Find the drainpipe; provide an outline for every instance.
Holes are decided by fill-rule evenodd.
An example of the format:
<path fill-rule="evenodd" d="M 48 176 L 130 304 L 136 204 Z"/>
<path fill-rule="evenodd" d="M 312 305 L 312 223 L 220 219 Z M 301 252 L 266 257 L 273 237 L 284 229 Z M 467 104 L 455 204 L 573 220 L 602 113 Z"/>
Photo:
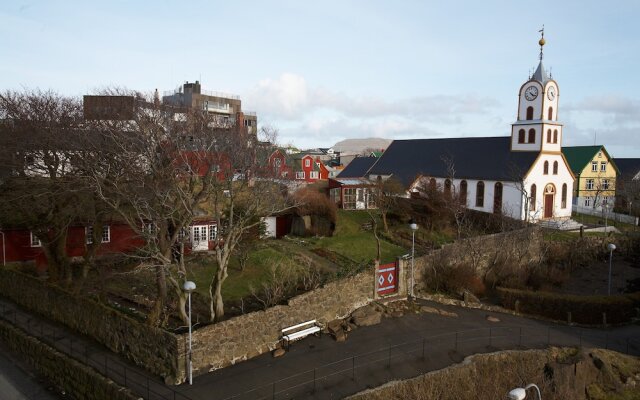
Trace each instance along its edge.
<path fill-rule="evenodd" d="M 6 266 L 6 262 L 5 247 L 5 236 L 4 232 L 0 231 L 0 233 L 2 236 L 2 248 L 3 262 L 3 266 Z"/>

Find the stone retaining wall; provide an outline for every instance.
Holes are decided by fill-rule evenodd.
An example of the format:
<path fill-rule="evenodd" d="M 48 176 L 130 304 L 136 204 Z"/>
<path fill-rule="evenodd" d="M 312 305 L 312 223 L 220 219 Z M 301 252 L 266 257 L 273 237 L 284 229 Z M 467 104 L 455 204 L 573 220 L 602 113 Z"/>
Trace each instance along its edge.
<path fill-rule="evenodd" d="M 325 286 L 290 299 L 287 305 L 276 306 L 263 311 L 254 312 L 201 328 L 193 333 L 193 365 L 194 375 L 217 369 L 251 358 L 269 351 L 276 347 L 282 328 L 315 319 L 324 324 L 332 320 L 345 317 L 356 309 L 369 303 L 374 300 L 374 272 L 370 270 L 342 280 L 329 283 Z M 187 335 L 182 335 L 179 339 L 182 345 L 179 365 L 186 366 Z M 185 381 L 185 371 L 182 367 L 178 381 Z"/>
<path fill-rule="evenodd" d="M 151 372 L 165 378 L 168 382 L 172 382 L 178 368 L 177 358 L 178 350 L 178 342 L 176 336 L 168 332 L 141 323 L 97 302 L 82 296 L 77 296 L 59 287 L 48 284 L 28 275 L 16 271 L 0 268 L 0 294 L 29 310 L 61 323 L 78 332 L 94 339 L 116 353 L 120 354 Z"/>
<path fill-rule="evenodd" d="M 3 343 L 13 351 L 20 354 L 21 358 L 26 361 L 53 383 L 70 394 L 75 398 L 91 400 L 136 400 L 140 399 L 127 389 L 123 388 L 86 365 L 76 361 L 3 321 L 0 321 L 0 337 Z"/>
<path fill-rule="evenodd" d="M 415 258 L 415 283 L 417 292 L 425 290 L 425 277 L 432 272 L 434 265 L 454 266 L 465 264 L 473 266 L 477 272 L 482 273 L 496 263 L 502 263 L 516 267 L 523 266 L 540 261 L 540 257 L 544 256 L 542 231 L 537 226 L 513 231 L 469 238 L 445 245 L 440 249 L 431 252 L 424 256 Z"/>

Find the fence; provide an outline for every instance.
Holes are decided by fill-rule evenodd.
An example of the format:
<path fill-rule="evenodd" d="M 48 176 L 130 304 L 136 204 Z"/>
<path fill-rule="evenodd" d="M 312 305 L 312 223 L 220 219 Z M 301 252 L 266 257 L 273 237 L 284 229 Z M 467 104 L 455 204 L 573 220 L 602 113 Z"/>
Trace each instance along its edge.
<path fill-rule="evenodd" d="M 66 355 L 92 368 L 121 386 L 129 388 L 132 392 L 146 400 L 191 400 L 190 398 L 178 392 L 158 379 L 154 378 L 138 369 L 126 364 L 116 356 L 111 355 L 110 351 L 102 348 L 96 344 L 91 344 L 84 340 L 76 337 L 70 336 L 67 330 L 20 311 L 17 307 L 0 302 L 0 318 L 20 329 L 26 334 L 35 338 Z"/>
<path fill-rule="evenodd" d="M 563 346 L 579 346 L 600 347 L 629 354 L 640 355 L 640 338 L 620 338 L 610 337 L 609 333 L 597 334 L 584 329 L 568 327 L 545 327 L 535 330 L 523 327 L 511 326 L 461 331 L 426 337 L 338 360 L 303 372 L 297 373 L 250 390 L 224 398 L 224 400 L 258 399 L 267 400 L 302 398 L 329 398 L 328 393 L 351 394 L 372 387 L 379 386 L 393 379 L 408 378 L 430 371 L 447 367 L 451 364 L 451 358 L 457 357 L 460 363 L 466 355 L 510 349 L 543 348 L 550 345 Z M 484 346 L 485 351 L 477 351 L 478 345 Z"/>
<path fill-rule="evenodd" d="M 595 209 L 591 207 L 585 207 L 581 206 L 573 205 L 572 211 L 576 213 L 583 214 L 600 217 L 604 222 L 605 216 L 611 223 L 620 222 L 637 226 L 638 224 L 638 217 L 630 215 L 622 214 L 609 211 L 604 211 L 601 209 Z"/>

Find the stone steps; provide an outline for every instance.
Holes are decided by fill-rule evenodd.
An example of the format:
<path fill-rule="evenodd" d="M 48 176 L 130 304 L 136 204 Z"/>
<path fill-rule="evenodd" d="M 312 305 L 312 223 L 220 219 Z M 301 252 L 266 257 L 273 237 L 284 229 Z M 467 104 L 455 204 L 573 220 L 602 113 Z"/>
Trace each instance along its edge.
<path fill-rule="evenodd" d="M 578 222 L 571 219 L 555 220 L 557 219 L 551 219 L 547 220 L 542 220 L 538 222 L 538 225 L 544 228 L 557 230 L 568 231 L 576 230 L 580 229 L 583 225 Z"/>

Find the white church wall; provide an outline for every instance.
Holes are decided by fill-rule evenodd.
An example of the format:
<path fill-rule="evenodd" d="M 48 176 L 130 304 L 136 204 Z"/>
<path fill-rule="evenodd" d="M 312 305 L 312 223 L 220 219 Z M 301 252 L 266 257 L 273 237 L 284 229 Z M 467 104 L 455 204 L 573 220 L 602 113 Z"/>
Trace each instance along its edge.
<path fill-rule="evenodd" d="M 545 187 L 549 184 L 553 184 L 555 188 L 555 192 L 553 204 L 553 218 L 571 218 L 572 196 L 573 178 L 567 166 L 565 165 L 561 154 L 549 154 L 543 153 L 538 160 L 525 179 L 525 183 L 529 196 L 531 196 L 531 185 L 535 183 L 537 188 L 536 195 L 535 210 L 529 206 L 529 215 L 531 222 L 544 218 L 544 193 Z M 567 184 L 567 194 L 565 207 L 562 207 L 562 188 L 563 184 Z M 553 163 L 558 161 L 558 172 L 555 176 L 553 173 Z M 544 174 L 544 163 L 546 160 L 549 164 L 548 174 Z"/>
<path fill-rule="evenodd" d="M 543 95 L 543 90 L 542 86 L 539 82 L 535 81 L 530 81 L 523 86 L 520 94 L 519 101 L 518 120 L 526 120 L 526 111 L 529 106 L 533 107 L 533 119 L 538 121 L 541 117 L 542 113 L 542 103 L 544 102 L 539 101 L 541 96 Z M 525 98 L 525 92 L 529 86 L 535 86 L 538 90 L 538 96 L 534 100 L 530 101 Z"/>
<path fill-rule="evenodd" d="M 540 130 L 539 125 L 531 125 L 531 121 L 523 121 L 514 123 L 512 128 L 511 145 L 511 149 L 515 151 L 539 151 L 541 147 L 542 136 Z M 536 133 L 535 134 L 535 140 L 533 143 L 519 143 L 519 132 L 522 128 L 525 132 L 525 142 L 528 140 L 529 134 L 529 130 L 534 129 Z"/>

